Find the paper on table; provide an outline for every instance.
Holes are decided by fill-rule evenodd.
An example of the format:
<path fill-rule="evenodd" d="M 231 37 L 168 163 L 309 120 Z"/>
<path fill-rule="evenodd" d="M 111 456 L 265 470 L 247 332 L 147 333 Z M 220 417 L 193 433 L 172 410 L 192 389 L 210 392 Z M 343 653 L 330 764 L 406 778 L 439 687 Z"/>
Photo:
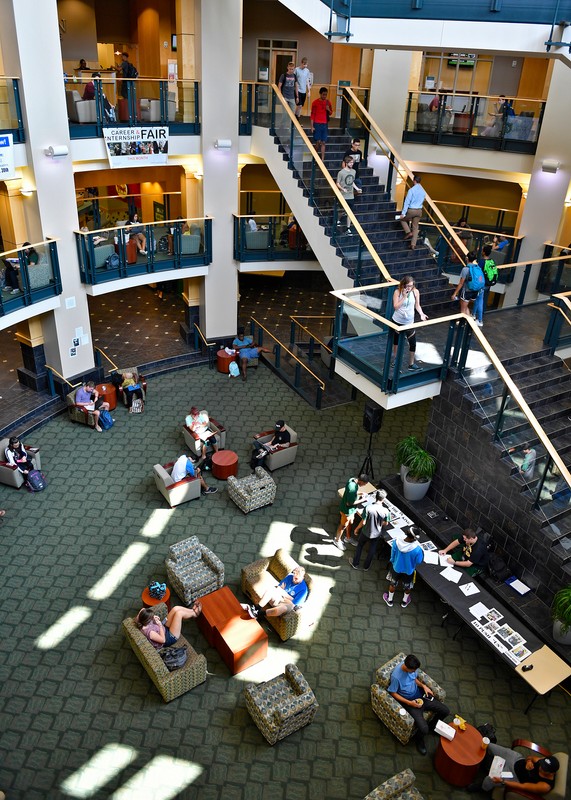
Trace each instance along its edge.
<path fill-rule="evenodd" d="M 479 602 L 473 606 L 469 609 L 471 613 L 474 617 L 479 619 L 489 613 L 489 609 L 483 603 Z"/>
<path fill-rule="evenodd" d="M 453 569 L 450 565 L 439 574 L 451 582 L 458 583 L 463 575 L 461 571 Z"/>
<path fill-rule="evenodd" d="M 449 555 L 441 555 L 439 556 L 440 560 L 440 565 L 444 567 L 449 566 L 448 561 Z"/>
<path fill-rule="evenodd" d="M 424 551 L 424 563 L 430 564 L 439 565 L 439 558 L 438 554 L 434 551 Z"/>
<path fill-rule="evenodd" d="M 530 588 L 518 579 L 510 580 L 505 582 L 523 596 L 530 591 Z"/>
<path fill-rule="evenodd" d="M 474 582 L 470 582 L 460 587 L 460 590 L 466 595 L 464 596 L 469 596 L 478 593 L 480 591 Z"/>

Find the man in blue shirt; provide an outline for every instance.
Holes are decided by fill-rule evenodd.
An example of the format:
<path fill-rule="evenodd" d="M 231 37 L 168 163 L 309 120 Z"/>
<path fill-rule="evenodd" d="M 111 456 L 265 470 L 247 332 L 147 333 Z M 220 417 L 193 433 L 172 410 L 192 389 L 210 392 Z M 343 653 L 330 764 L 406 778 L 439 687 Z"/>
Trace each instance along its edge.
<path fill-rule="evenodd" d="M 418 678 L 419 660 L 414 654 L 409 654 L 402 663 L 394 668 L 387 691 L 398 701 L 413 718 L 417 728 L 416 741 L 417 750 L 422 756 L 427 754 L 424 738 L 429 731 L 433 731 L 438 720 L 443 720 L 450 712 L 447 706 L 435 698 L 431 689 Z M 432 712 L 433 715 L 429 724 L 424 717 L 424 712 Z"/>
<path fill-rule="evenodd" d="M 422 209 L 426 193 L 421 184 L 421 176 L 415 174 L 413 185 L 407 194 L 400 217 L 400 221 L 405 233 L 405 239 L 411 239 L 411 244 L 410 246 L 413 251 L 416 247 L 419 229 L 419 224 L 422 213 Z"/>
<path fill-rule="evenodd" d="M 279 585 L 266 591 L 257 605 L 252 606 L 244 604 L 242 606 L 252 618 L 262 619 L 267 616 L 272 617 L 281 616 L 301 605 L 306 601 L 309 591 L 307 584 L 304 579 L 305 571 L 304 567 L 296 566 L 284 579 Z"/>

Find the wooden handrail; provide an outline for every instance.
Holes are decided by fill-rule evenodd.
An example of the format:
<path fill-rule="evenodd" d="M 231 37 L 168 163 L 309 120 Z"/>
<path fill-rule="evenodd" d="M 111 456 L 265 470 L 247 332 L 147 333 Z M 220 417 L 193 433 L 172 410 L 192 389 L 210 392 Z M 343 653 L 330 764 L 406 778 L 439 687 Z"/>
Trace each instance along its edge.
<path fill-rule="evenodd" d="M 112 366 L 113 370 L 117 371 L 119 369 L 117 366 L 105 352 L 99 347 L 95 345 L 94 344 L 94 349 L 103 355 L 103 356 Z"/>
<path fill-rule="evenodd" d="M 404 326 L 397 326 L 391 321 L 362 305 L 357 303 L 346 296 L 347 293 L 358 291 L 355 289 L 347 290 L 334 290 L 329 293 L 358 310 L 362 315 L 367 316 L 398 332 L 430 326 L 456 320 L 465 320 L 472 329 L 472 335 L 476 337 L 480 345 L 497 371 L 500 377 L 508 389 L 510 394 L 526 417 L 529 424 L 571 488 L 571 473 L 545 433 L 541 425 L 514 382 L 479 327 L 473 319 L 469 316 L 458 313 L 423 322 L 419 322 Z M 366 286 L 367 291 L 378 289 L 387 288 L 387 284 Z M 567 295 L 560 295 L 567 303 L 568 301 Z M 363 292 L 363 286 L 359 291 Z"/>
<path fill-rule="evenodd" d="M 257 325 L 275 341 L 284 350 L 308 372 L 309 372 L 314 379 L 318 382 L 323 390 L 325 389 L 325 383 L 314 373 L 291 351 L 284 345 L 264 326 L 254 317 L 252 315 L 251 320 Z"/>
<path fill-rule="evenodd" d="M 345 87 L 344 91 L 351 97 L 361 115 L 361 122 L 366 123 L 365 127 L 369 126 L 369 131 L 374 134 L 373 138 L 378 137 L 380 143 L 384 145 L 393 157 L 392 162 L 399 175 L 402 170 L 412 183 L 415 174 L 409 168 L 405 161 L 391 144 L 388 139 L 350 88 Z M 440 221 L 441 225 L 446 229 L 452 241 L 458 248 L 461 253 L 467 256 L 468 250 L 428 194 L 426 193 L 425 203 L 432 209 L 435 215 Z"/>
<path fill-rule="evenodd" d="M 389 273 L 351 209 L 346 202 L 333 179 L 305 133 L 298 120 L 295 116 L 279 91 L 276 85 L 272 83 L 272 89 L 277 99 L 281 104 L 286 114 L 294 125 L 298 134 L 311 154 L 316 166 L 320 169 L 322 174 L 334 195 L 344 210 L 351 222 L 354 229 L 358 234 L 374 262 L 378 268 L 385 280 L 397 283 Z"/>
<path fill-rule="evenodd" d="M 56 238 L 50 238 L 43 241 L 20 246 L 16 248 L 0 253 L 0 259 L 10 255 L 12 253 L 17 253 L 22 252 L 31 248 L 35 248 L 40 247 L 44 245 L 48 245 L 52 242 L 56 242 L 62 239 L 58 237 Z"/>
<path fill-rule="evenodd" d="M 210 347 L 216 345 L 216 342 L 208 342 L 205 338 L 200 328 L 196 322 L 195 321 L 194 326 L 203 342 L 206 347 Z"/>
<path fill-rule="evenodd" d="M 470 203 L 464 203 L 456 201 L 444 200 L 438 199 L 440 200 L 433 200 L 434 203 L 438 203 L 450 205 L 455 205 L 463 207 L 475 208 L 488 210 L 495 211 L 501 211 L 518 214 L 518 209 L 507 209 L 498 207 L 488 206 Z"/>
<path fill-rule="evenodd" d="M 499 95 L 491 95 L 477 94 L 468 92 L 464 93 L 451 91 L 447 92 L 442 91 L 442 94 L 448 96 L 446 97 L 471 98 L 492 99 L 496 101 L 500 100 Z M 530 102 L 543 103 L 547 102 L 546 100 L 534 98 L 511 97 L 505 98 L 514 103 L 517 102 Z M 411 90 L 409 94 L 429 94 L 436 95 L 440 90 L 427 91 L 417 90 Z"/>
<path fill-rule="evenodd" d="M 301 323 L 298 320 L 295 316 L 290 315 L 290 320 L 294 322 L 298 326 L 306 333 L 312 338 L 316 341 L 322 346 L 330 353 L 332 352 L 331 348 L 322 341 L 305 326 Z M 334 316 L 325 317 L 319 316 L 311 316 L 303 318 L 310 319 L 334 319 Z"/>
<path fill-rule="evenodd" d="M 45 368 L 49 370 L 56 375 L 70 387 L 73 389 L 78 387 L 82 385 L 81 381 L 75 384 L 73 384 L 70 382 L 54 368 L 49 365 L 45 364 Z"/>

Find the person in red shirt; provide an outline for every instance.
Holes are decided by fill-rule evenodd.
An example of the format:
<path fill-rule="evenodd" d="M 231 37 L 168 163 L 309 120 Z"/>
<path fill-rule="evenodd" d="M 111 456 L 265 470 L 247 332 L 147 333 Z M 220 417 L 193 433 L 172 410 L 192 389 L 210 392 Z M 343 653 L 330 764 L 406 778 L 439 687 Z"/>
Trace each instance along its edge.
<path fill-rule="evenodd" d="M 325 148 L 328 137 L 328 122 L 332 112 L 332 107 L 330 102 L 327 98 L 328 94 L 328 88 L 322 87 L 319 92 L 319 98 L 313 101 L 311 108 L 311 129 L 314 137 L 316 148 L 319 149 L 322 160 L 325 160 Z"/>

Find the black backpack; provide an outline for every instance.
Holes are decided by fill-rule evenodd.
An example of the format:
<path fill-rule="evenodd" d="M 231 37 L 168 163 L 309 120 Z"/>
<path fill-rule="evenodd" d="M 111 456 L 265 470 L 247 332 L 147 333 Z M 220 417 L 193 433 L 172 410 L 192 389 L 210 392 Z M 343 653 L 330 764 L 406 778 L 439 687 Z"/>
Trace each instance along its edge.
<path fill-rule="evenodd" d="M 137 70 L 134 65 L 129 62 L 128 63 L 128 67 L 126 73 L 126 77 L 129 78 L 135 79 L 137 78 L 139 74 Z"/>
<path fill-rule="evenodd" d="M 158 241 L 157 246 L 157 251 L 160 253 L 168 253 L 169 247 L 168 242 L 168 238 L 166 235 L 162 235 Z"/>
<path fill-rule="evenodd" d="M 188 658 L 188 654 L 186 646 L 182 646 L 180 647 L 172 647 L 164 649 L 160 654 L 166 667 L 169 671 L 173 671 L 184 666 Z"/>
<path fill-rule="evenodd" d="M 499 582 L 503 582 L 513 574 L 502 557 L 496 553 L 491 553 L 489 557 L 488 568 L 489 573 L 492 578 Z"/>

